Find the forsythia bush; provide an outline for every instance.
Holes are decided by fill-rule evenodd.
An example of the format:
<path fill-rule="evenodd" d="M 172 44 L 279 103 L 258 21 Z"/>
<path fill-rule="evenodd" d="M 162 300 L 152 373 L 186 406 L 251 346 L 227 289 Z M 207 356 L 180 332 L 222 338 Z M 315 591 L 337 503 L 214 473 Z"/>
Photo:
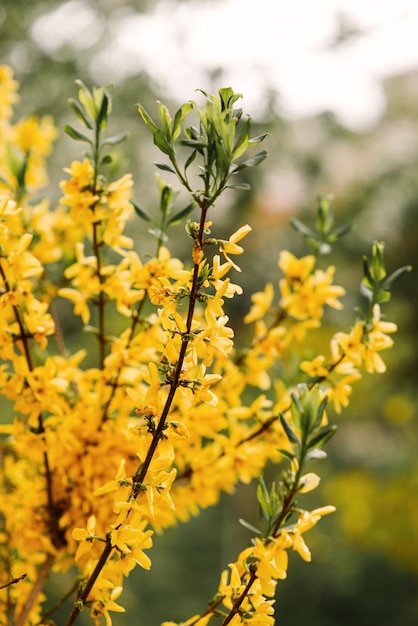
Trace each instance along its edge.
<path fill-rule="evenodd" d="M 321 324 L 325 306 L 340 309 L 344 288 L 333 283 L 335 267 L 319 268 L 319 258 L 348 228 L 335 228 L 330 200 L 320 199 L 315 230 L 294 219 L 293 225 L 306 239 L 313 253 L 300 258 L 281 250 L 278 263 L 282 274 L 276 289 L 271 282 L 255 295 L 243 322 L 249 324 L 247 348 L 234 351 L 234 333 L 224 309 L 225 301 L 241 294 L 242 288 L 230 280 L 244 238 L 252 228 L 242 223 L 228 239 L 216 238 L 216 201 L 226 189 L 244 185 L 232 181 L 242 169 L 260 164 L 266 152 L 243 158 L 248 149 L 262 142 L 265 136 L 250 138 L 251 122 L 235 105 L 240 96 L 227 87 L 214 96 L 204 94 L 204 108 L 191 101 L 183 105 L 172 119 L 162 103 L 158 125 L 140 105 L 138 110 L 166 161 L 156 167 L 176 177 L 191 200 L 184 209 L 174 210 L 175 191 L 159 177 L 161 200 L 158 224 L 133 201 L 131 174 L 110 181 L 106 176 L 111 146 L 124 140 L 124 134 L 104 137 L 111 106 L 110 92 L 100 87 L 91 91 L 79 81 L 79 99 L 69 102 L 84 130 L 68 126 L 65 130 L 74 139 L 87 145 L 86 155 L 66 168 L 59 205 L 52 207 L 38 193 L 47 183 L 45 162 L 57 133 L 51 118 L 12 121 L 18 86 L 9 67 L 0 67 L 0 389 L 14 419 L 1 427 L 0 623 L 17 626 L 51 624 L 54 616 L 43 591 L 47 578 L 76 564 L 79 571 L 72 588 L 62 593 L 74 601 L 65 625 L 73 624 L 83 609 L 88 609 L 94 622 L 111 624 L 111 611 L 125 611 L 119 602 L 125 577 L 138 565 L 148 570 L 154 534 L 218 502 L 221 491 L 231 493 L 238 481 L 248 483 L 257 477 L 261 520 L 259 529 L 243 521 L 255 537 L 220 576 L 219 588 L 204 611 L 183 623 L 204 626 L 216 615 L 220 624 L 272 625 L 276 581 L 286 578 L 289 550 L 296 550 L 305 561 L 312 559 L 304 534 L 335 508 L 331 505 L 305 511 L 299 504 L 299 495 L 315 489 L 320 477 L 305 469 L 308 461 L 325 457 L 322 446 L 336 431 L 327 421 L 326 404 L 332 403 L 337 413 L 348 404 L 352 385 L 366 372 L 384 372 L 385 366 L 380 353 L 391 346 L 395 324 L 382 320 L 380 304 L 388 299 L 392 281 L 408 267 L 386 276 L 382 244 L 374 243 L 370 260 L 364 259 L 363 290 L 369 304 L 350 330 L 335 333 L 326 352 L 300 364 L 300 384 L 289 385 L 284 366 L 287 356 Z M 65 298 L 88 332 L 97 337 L 97 353 L 86 362 L 86 350 L 72 351 L 58 318 Z M 167 229 L 184 219 L 190 243 L 190 264 L 172 257 L 167 246 Z M 140 244 L 128 236 L 131 218 L 147 220 L 156 239 L 155 257 L 141 255 Z M 280 479 L 268 488 L 261 474 L 268 461 L 285 463 Z"/>

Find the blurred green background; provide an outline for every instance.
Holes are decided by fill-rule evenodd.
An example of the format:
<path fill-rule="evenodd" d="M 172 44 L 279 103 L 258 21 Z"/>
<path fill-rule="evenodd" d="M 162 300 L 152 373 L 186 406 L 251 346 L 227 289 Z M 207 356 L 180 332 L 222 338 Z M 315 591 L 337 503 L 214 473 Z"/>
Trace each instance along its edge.
<path fill-rule="evenodd" d="M 394 349 L 384 355 L 389 371 L 382 376 L 367 376 L 355 387 L 350 408 L 338 417 L 339 433 L 329 446 L 329 458 L 318 471 L 323 477 L 313 505 L 335 503 L 338 513 L 324 519 L 308 538 L 314 561 L 308 565 L 292 554 L 288 580 L 278 584 L 277 623 L 296 626 L 309 621 L 311 626 L 354 626 L 418 624 L 418 584 L 417 337 L 418 290 L 415 270 L 395 285 L 393 300 L 385 307 L 386 318 L 399 324 Z M 266 280 L 278 281 L 277 258 L 283 246 L 303 255 L 307 250 L 287 223 L 291 215 L 308 222 L 314 219 L 316 195 L 333 193 L 337 220 L 354 224 L 354 230 L 333 253 L 332 262 L 338 266 L 336 282 L 348 288 L 343 318 L 329 317 L 331 327 L 336 318 L 348 327 L 354 319 L 358 288 L 362 275 L 361 255 L 369 254 L 371 240 L 385 240 L 388 271 L 409 263 L 418 267 L 418 47 L 416 67 L 385 77 L 382 86 L 385 106 L 377 117 L 361 129 L 346 126 L 331 109 L 298 117 L 280 108 L 281 96 L 267 81 L 254 121 L 255 131 L 269 131 L 268 160 L 247 175 L 253 191 L 227 196 L 217 216 L 219 230 L 229 233 L 248 221 L 255 228 L 245 243 L 247 258 L 242 264 L 246 295 L 229 311 L 232 317 L 248 310 L 250 293 L 263 287 Z M 170 3 L 117 0 L 42 0 L 2 0 L 0 11 L 0 63 L 11 64 L 21 85 L 20 115 L 52 114 L 59 128 L 73 120 L 66 100 L 75 96 L 74 80 L 79 77 L 89 85 L 114 80 L 115 68 L 105 77 L 115 29 L 122 17 L 159 11 L 170 24 Z M 131 613 L 114 615 L 114 625 L 139 624 L 154 626 L 165 620 L 179 621 L 203 610 L 218 586 L 219 574 L 248 542 L 248 532 L 237 523 L 240 517 L 256 522 L 255 486 L 239 487 L 234 498 L 223 497 L 218 507 L 156 538 L 151 572 L 134 571 L 121 601 Z M 130 59 L 129 72 L 123 70 L 115 82 L 113 127 L 131 132 L 131 140 L 121 148 L 115 174 L 133 172 L 138 203 L 151 213 L 158 211 L 153 162 L 159 156 L 134 108 L 138 101 L 153 113 L 157 98 L 173 108 L 180 103 L 153 74 L 154 61 L 135 66 Z M 54 158 L 50 160 L 51 186 L 47 197 L 57 200 L 62 169 L 80 155 L 79 147 L 61 131 Z M 195 97 L 194 88 L 214 89 L 225 86 L 222 64 L 202 67 L 199 82 L 181 96 L 182 102 Z M 363 36 L 361 29 L 349 29 L 340 16 L 335 23 L 336 42 Z M 144 226 L 138 225 L 139 248 L 153 246 Z M 65 576 L 50 582 L 57 599 L 68 582 Z M 61 10 L 60 37 L 44 16 L 58 15 Z M 181 226 L 173 238 L 176 254 L 187 254 L 181 244 Z M 164 28 L 158 41 L 162 58 L 154 58 L 156 68 L 164 58 Z M 316 334 L 317 346 L 328 340 L 329 328 Z M 183 15 L 200 1 L 181 2 Z M 239 15 L 232 16 L 230 28 L 239 28 Z M 213 27 L 200 36 L 218 38 Z M 287 3 L 277 3 L 277 20 Z M 243 91 L 239 83 L 231 86 L 237 91 Z M 274 479 L 277 467 L 268 470 Z M 79 623 L 91 623 L 83 615 Z"/>

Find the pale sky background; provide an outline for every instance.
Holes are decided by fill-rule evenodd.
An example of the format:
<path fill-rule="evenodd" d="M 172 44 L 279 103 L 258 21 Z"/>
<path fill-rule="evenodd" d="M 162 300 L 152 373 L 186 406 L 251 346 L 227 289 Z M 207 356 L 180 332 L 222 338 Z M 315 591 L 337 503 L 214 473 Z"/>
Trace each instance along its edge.
<path fill-rule="evenodd" d="M 262 109 L 265 89 L 271 87 L 279 93 L 280 113 L 290 116 L 306 116 L 330 109 L 348 126 L 361 129 L 376 121 L 385 104 L 380 80 L 386 76 L 418 67 L 418 0 L 217 0 L 202 2 L 182 2 L 178 0 L 160 0 L 151 13 L 134 15 L 121 7 L 110 24 L 109 47 L 92 58 L 90 69 L 99 83 L 116 82 L 145 68 L 170 95 L 183 101 L 193 98 L 195 88 L 206 89 L 204 70 L 223 69 L 220 86 L 229 86 L 243 94 L 246 110 L 251 110 L 253 114 Z M 66 42 L 74 43 L 81 51 L 101 36 L 104 26 L 87 0 L 69 0 L 51 13 L 37 20 L 33 25 L 32 34 L 42 48 L 52 55 Z M 349 37 L 334 46 L 338 32 L 337 18 L 342 19 L 348 30 L 362 32 L 358 37 Z"/>

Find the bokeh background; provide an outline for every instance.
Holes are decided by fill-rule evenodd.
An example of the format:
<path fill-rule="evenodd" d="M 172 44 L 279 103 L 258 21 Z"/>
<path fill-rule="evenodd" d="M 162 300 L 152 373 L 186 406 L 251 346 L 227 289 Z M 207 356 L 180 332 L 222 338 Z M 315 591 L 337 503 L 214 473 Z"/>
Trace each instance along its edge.
<path fill-rule="evenodd" d="M 113 84 L 114 104 L 113 127 L 131 132 L 131 140 L 121 148 L 115 162 L 116 173 L 133 172 L 137 202 L 151 213 L 158 211 L 153 161 L 159 157 L 135 109 L 137 101 L 154 113 L 159 99 L 172 108 L 196 96 L 196 88 L 213 92 L 226 85 L 243 94 L 242 107 L 253 116 L 255 131 L 268 131 L 269 159 L 246 175 L 253 190 L 224 198 L 217 228 L 228 233 L 249 221 L 255 229 L 245 243 L 249 255 L 243 265 L 246 295 L 230 311 L 232 318 L 248 310 L 250 293 L 278 279 L 277 258 L 283 246 L 303 255 L 308 250 L 287 224 L 291 215 L 308 222 L 314 219 L 316 195 L 332 193 L 337 221 L 353 223 L 353 231 L 332 254 L 338 268 L 337 281 L 348 287 L 343 323 L 352 324 L 362 272 L 361 256 L 369 253 L 371 240 L 385 240 L 388 271 L 406 264 L 418 265 L 418 3 L 414 0 L 210 0 L 67 0 L 2 0 L 0 6 L 0 63 L 11 64 L 21 85 L 20 115 L 52 114 L 59 128 L 73 120 L 66 100 L 76 95 L 74 80 L 80 78 L 87 84 Z M 395 285 L 393 298 L 386 308 L 387 318 L 399 324 L 395 349 L 385 355 L 389 372 L 382 376 L 367 376 L 355 389 L 351 406 L 338 420 L 339 432 L 331 444 L 314 505 L 332 503 L 339 509 L 309 534 L 314 561 L 307 565 L 292 554 L 288 580 L 278 585 L 277 621 L 284 626 L 375 626 L 418 624 L 417 314 L 418 296 L 416 270 Z M 202 611 L 217 588 L 219 573 L 248 542 L 248 532 L 237 523 L 240 517 L 256 521 L 255 486 L 250 484 L 199 517 L 156 538 L 151 572 L 135 571 L 124 593 L 124 604 L 132 614 L 115 614 L 114 625 L 141 624 L 152 626 L 169 619 L 179 621 Z M 61 131 L 50 166 L 51 184 L 46 195 L 57 200 L 62 169 L 80 155 L 78 147 Z M 145 226 L 137 225 L 138 246 L 147 249 L 150 239 Z M 67 584 L 65 577 L 50 582 L 57 599 Z M 318 347 L 330 336 L 326 328 L 315 336 Z M 172 243 L 183 240 L 179 229 Z M 186 254 L 180 243 L 177 254 Z M 273 478 L 278 468 L 268 470 Z"/>

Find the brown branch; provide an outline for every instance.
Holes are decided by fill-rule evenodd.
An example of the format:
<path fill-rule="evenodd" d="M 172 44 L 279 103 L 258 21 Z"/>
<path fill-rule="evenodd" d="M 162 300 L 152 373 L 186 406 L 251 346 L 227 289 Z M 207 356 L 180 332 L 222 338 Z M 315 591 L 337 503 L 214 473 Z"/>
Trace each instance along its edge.
<path fill-rule="evenodd" d="M 26 573 L 18 577 L 13 579 L 7 583 L 0 586 L 0 590 L 11 586 L 11 585 L 19 583 L 21 581 L 26 578 L 27 574 Z"/>
<path fill-rule="evenodd" d="M 244 589 L 238 598 L 234 602 L 232 607 L 229 613 L 225 619 L 220 626 L 226 626 L 230 623 L 234 616 L 238 613 L 243 602 L 247 596 L 252 586 L 257 579 L 256 570 L 252 569 L 249 579 Z"/>
<path fill-rule="evenodd" d="M 46 449 L 43 453 L 43 461 L 44 461 L 48 508 L 48 524 L 53 545 L 57 548 L 63 547 L 66 544 L 62 531 L 59 527 L 59 512 L 53 500 L 52 475 L 50 468 L 49 459 Z M 19 328 L 19 339 L 21 340 L 26 361 L 29 372 L 33 372 L 34 368 L 28 340 L 30 335 L 26 332 L 21 314 L 18 306 L 12 305 L 15 318 Z M 11 290 L 8 280 L 1 263 L 0 258 L 0 275 L 3 280 L 6 292 L 10 292 Z M 38 423 L 37 434 L 44 435 L 45 431 L 42 411 L 38 416 Z"/>
<path fill-rule="evenodd" d="M 102 287 L 104 283 L 104 278 L 101 269 L 100 245 L 98 229 L 100 225 L 100 222 L 93 221 L 93 249 L 97 265 L 96 270 L 96 274 L 99 281 L 100 288 L 98 296 L 98 326 L 99 358 L 100 369 L 103 369 L 104 362 L 106 354 L 105 322 L 105 309 L 106 299 Z"/>
<path fill-rule="evenodd" d="M 144 461 L 139 466 L 137 471 L 134 475 L 132 489 L 128 501 L 134 500 L 140 492 L 159 442 L 163 434 L 168 416 L 178 387 L 186 353 L 191 337 L 192 322 L 199 289 L 199 263 L 195 261 L 194 266 L 192 284 L 190 295 L 186 326 L 186 330 L 182 335 L 182 343 L 173 376 L 170 382 L 170 389 L 162 412 Z M 109 534 L 106 538 L 106 544 L 94 570 L 77 599 L 64 626 L 72 626 L 78 617 L 95 583 L 112 552 L 113 549 Z M 194 245 L 203 250 L 203 241 L 205 224 L 208 207 L 204 201 L 201 208 L 199 231 Z"/>

